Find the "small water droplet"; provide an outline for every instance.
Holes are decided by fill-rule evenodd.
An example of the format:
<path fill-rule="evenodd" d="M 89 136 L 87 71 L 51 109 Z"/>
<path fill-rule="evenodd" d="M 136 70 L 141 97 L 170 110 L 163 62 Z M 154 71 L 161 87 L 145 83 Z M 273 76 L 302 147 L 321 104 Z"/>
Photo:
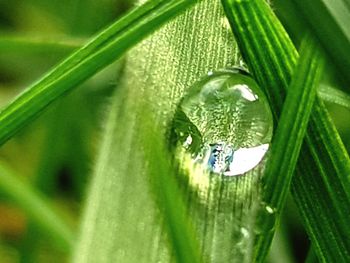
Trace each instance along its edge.
<path fill-rule="evenodd" d="M 210 70 L 211 71 L 208 71 L 207 75 L 210 76 L 214 74 L 214 72 Z"/>
<path fill-rule="evenodd" d="M 213 173 L 228 176 L 241 175 L 251 170 L 259 164 L 268 150 L 272 135 L 273 124 L 271 110 L 264 95 L 252 77 L 246 72 L 240 69 L 228 69 L 216 72 L 211 72 L 189 89 L 187 94 L 180 103 L 174 116 L 171 139 L 173 145 L 182 147 L 184 154 L 189 154 L 194 166 L 199 165 L 206 170 Z"/>
<path fill-rule="evenodd" d="M 265 207 L 266 212 L 270 214 L 274 214 L 276 212 L 275 209 L 268 205 L 266 206 Z"/>
<path fill-rule="evenodd" d="M 248 230 L 244 227 L 240 227 L 242 228 L 240 229 L 242 234 L 244 238 L 249 238 L 249 234 L 250 235 Z"/>

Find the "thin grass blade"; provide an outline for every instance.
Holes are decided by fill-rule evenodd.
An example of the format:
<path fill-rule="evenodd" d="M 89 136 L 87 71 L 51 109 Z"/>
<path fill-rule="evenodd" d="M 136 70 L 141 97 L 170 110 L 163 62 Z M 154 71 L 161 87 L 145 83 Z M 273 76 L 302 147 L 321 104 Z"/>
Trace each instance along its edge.
<path fill-rule="evenodd" d="M 292 192 L 303 218 L 306 228 L 320 259 L 329 262 L 348 262 L 350 258 L 350 240 L 345 237 L 350 235 L 349 221 L 350 193 L 350 161 L 347 153 L 322 101 L 316 98 L 307 133 L 298 162 L 297 173 L 292 182 Z M 277 119 L 280 114 L 286 91 L 289 85 L 298 56 L 297 52 L 284 29 L 267 4 L 263 1 L 247 1 L 223 0 L 225 9 L 241 51 L 250 69 L 267 94 Z M 255 255 L 259 260 L 263 260 L 259 255 Z"/>
<path fill-rule="evenodd" d="M 312 30 L 310 30 L 318 39 L 326 51 L 330 58 L 331 66 L 334 66 L 339 73 L 338 78 L 345 79 L 349 84 L 350 78 L 350 53 L 348 52 L 350 49 L 350 29 L 349 25 L 350 17 L 350 4 L 348 0 L 315 0 L 307 1 L 300 0 L 292 2 L 298 12 L 299 17 L 301 16 L 308 23 L 304 23 Z"/>
<path fill-rule="evenodd" d="M 152 121 L 152 112 L 148 110 L 146 104 L 144 107 L 144 118 L 141 118 L 143 132 L 141 142 L 143 150 L 144 148 L 145 159 L 148 160 L 147 173 L 150 176 L 149 181 L 160 211 L 163 215 L 165 227 L 167 231 L 171 246 L 175 256 L 176 262 L 193 263 L 197 263 L 202 262 L 200 254 L 200 247 L 192 224 L 188 216 L 183 194 L 180 190 L 176 177 L 176 169 L 171 164 L 172 157 L 167 150 L 162 134 L 157 129 L 154 125 L 155 121 Z"/>
<path fill-rule="evenodd" d="M 2 34 L 0 38 L 0 49 L 1 53 L 28 54 L 43 54 L 48 53 L 69 54 L 69 52 L 72 52 L 81 47 L 84 43 L 82 39 L 62 39 L 57 37 L 53 37 L 49 38 L 48 37 L 30 36 L 23 37 L 25 36 L 6 35 Z"/>
<path fill-rule="evenodd" d="M 318 94 L 320 98 L 326 102 L 333 103 L 344 107 L 348 109 L 350 109 L 350 95 L 340 90 L 324 84 L 321 84 L 318 90 Z"/>
<path fill-rule="evenodd" d="M 324 60 L 317 44 L 311 38 L 307 36 L 302 44 L 300 57 L 290 84 L 288 93 L 284 103 L 276 132 L 273 140 L 272 147 L 263 178 L 263 202 L 267 204 L 272 208 L 278 211 L 282 211 L 289 191 L 292 178 L 303 141 L 312 107 L 317 93 L 316 92 L 324 66 Z M 276 228 L 280 220 L 278 215 L 274 223 L 267 217 L 263 217 L 259 220 L 261 225 L 259 227 L 262 231 L 263 235 L 258 235 L 256 241 L 255 254 L 261 258 L 265 258 L 271 244 L 274 233 L 271 228 Z M 271 223 L 275 225 L 271 227 Z"/>
<path fill-rule="evenodd" d="M 87 44 L 78 50 L 41 79 L 30 87 L 0 112 L 0 144 L 4 143 L 22 127 L 29 123 L 34 118 L 46 107 L 52 102 L 72 89 L 97 72 L 122 56 L 126 51 L 163 24 L 195 2 L 196 0 L 165 1 L 161 0 L 152 0 L 138 7 L 103 31 Z"/>

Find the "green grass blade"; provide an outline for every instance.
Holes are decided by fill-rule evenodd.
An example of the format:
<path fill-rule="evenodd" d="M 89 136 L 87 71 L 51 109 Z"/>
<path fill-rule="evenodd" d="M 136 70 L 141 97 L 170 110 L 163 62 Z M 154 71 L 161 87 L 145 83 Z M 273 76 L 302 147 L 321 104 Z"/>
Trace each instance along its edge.
<path fill-rule="evenodd" d="M 289 35 L 292 40 L 297 47 L 300 46 L 301 41 L 304 34 L 308 29 L 305 25 L 305 21 L 298 16 L 298 11 L 294 4 L 290 1 L 278 0 L 273 0 L 273 5 L 275 13 L 279 19 L 282 23 Z"/>
<path fill-rule="evenodd" d="M 349 261 L 349 239 L 344 238 L 350 234 L 350 229 L 347 222 L 350 220 L 348 211 L 350 206 L 349 192 L 350 186 L 349 178 L 350 170 L 350 164 L 349 157 L 331 120 L 322 102 L 316 98 L 307 133 L 298 162 L 297 175 L 293 177 L 292 188 L 295 200 L 302 215 L 308 233 L 320 258 L 324 259 L 330 262 L 334 261 L 343 262 Z M 258 82 L 265 90 L 272 105 L 276 119 L 281 110 L 286 91 L 290 81 L 298 56 L 297 52 L 280 23 L 264 1 L 232 1 L 225 1 L 226 11 L 229 19 L 232 24 L 232 29 L 245 59 Z"/>
<path fill-rule="evenodd" d="M 104 140 L 87 204 L 84 216 L 80 241 L 75 254 L 75 262 L 99 261 L 114 262 L 173 262 L 175 253 L 168 245 L 169 237 L 166 233 L 166 223 L 159 220 L 163 217 L 157 210 L 154 203 L 154 194 L 149 179 L 154 178 L 147 173 L 146 166 L 148 162 L 141 154 L 145 149 L 139 147 L 139 140 L 146 131 L 142 122 L 145 118 L 144 104 L 148 104 L 155 120 L 154 125 L 163 140 L 172 122 L 177 105 L 186 91 L 192 87 L 195 82 L 207 75 L 208 71 L 221 69 L 239 65 L 240 57 L 231 32 L 223 20 L 224 14 L 220 2 L 213 0 L 204 0 L 151 36 L 130 52 L 127 58 L 125 72 L 122 83 L 125 85 L 115 97 Z M 186 206 L 200 243 L 200 252 L 206 262 L 251 262 L 252 249 L 253 223 L 260 176 L 252 173 L 247 176 L 226 178 L 199 173 L 183 180 L 178 180 L 187 202 Z M 151 152 L 159 146 L 147 144 Z M 171 222 L 175 219 L 163 219 Z"/>
<path fill-rule="evenodd" d="M 312 246 L 310 246 L 307 256 L 304 262 L 307 263 L 317 263 L 319 262 L 317 258 L 317 256 Z"/>
<path fill-rule="evenodd" d="M 348 52 L 350 49 L 350 29 L 349 25 L 350 17 L 350 5 L 348 0 L 316 0 L 306 1 L 300 0 L 298 1 L 294 1 L 294 5 L 298 11 L 298 14 L 301 15 L 308 24 L 311 30 L 315 35 L 329 55 L 331 59 L 331 65 L 334 65 L 340 74 L 337 76 L 340 78 L 346 79 L 348 84 L 350 80 L 349 68 L 350 70 L 350 53 Z"/>
<path fill-rule="evenodd" d="M 15 53 L 16 55 L 21 54 L 34 54 L 57 53 L 62 53 L 67 54 L 70 52 L 72 52 L 83 45 L 84 41 L 77 39 L 62 39 L 57 37 L 53 37 L 49 38 L 48 37 L 30 36 L 23 36 L 7 35 L 3 33 L 0 39 L 0 53 Z"/>
<path fill-rule="evenodd" d="M 145 159 L 148 160 L 147 173 L 150 177 L 151 188 L 154 193 L 159 209 L 163 215 L 164 221 L 173 251 L 177 262 L 199 263 L 201 260 L 199 243 L 196 237 L 194 229 L 187 215 L 187 211 L 183 195 L 179 188 L 176 178 L 176 169 L 171 164 L 172 157 L 167 150 L 162 134 L 154 126 L 155 121 L 152 121 L 152 112 L 147 110 L 146 104 L 144 107 L 144 118 L 141 118 L 142 128 L 144 132 L 141 142 L 142 148 L 144 149 Z"/>
<path fill-rule="evenodd" d="M 18 97 L 7 107 L 0 112 L 0 144 L 2 144 L 17 132 L 22 127 L 28 123 L 53 101 L 72 89 L 85 80 L 103 68 L 122 56 L 126 51 L 141 40 L 150 33 L 196 1 L 194 0 L 166 1 L 154 0 L 148 2 L 134 10 L 100 33 L 91 41 L 86 45 L 78 50 L 63 62 Z"/>
<path fill-rule="evenodd" d="M 292 240 L 290 240 L 290 239 L 287 227 L 284 225 L 280 225 L 277 230 L 275 235 L 270 249 L 269 254 L 266 261 L 270 263 L 295 263 L 297 262 L 293 253 Z"/>
<path fill-rule="evenodd" d="M 41 229 L 42 233 L 46 235 L 62 249 L 66 251 L 71 251 L 74 244 L 74 236 L 71 229 L 67 226 L 53 210 L 44 198 L 28 185 L 21 181 L 14 172 L 3 164 L 0 164 L 0 192 L 6 196 L 8 200 L 12 202 L 23 210 L 33 222 L 35 222 L 36 226 Z"/>
<path fill-rule="evenodd" d="M 35 176 L 34 181 L 38 189 L 44 193 L 50 196 L 57 192 L 60 169 L 65 168 L 71 176 L 72 195 L 78 200 L 82 200 L 86 183 L 88 178 L 90 156 L 88 149 L 89 136 L 92 128 L 90 123 L 91 119 L 88 110 L 84 105 L 88 105 L 87 94 L 88 90 L 82 90 L 83 86 L 76 92 L 74 92 L 57 103 L 48 116 L 47 129 L 44 146 L 41 153 L 39 162 Z M 88 115 L 90 119 L 86 119 Z"/>
<path fill-rule="evenodd" d="M 304 137 L 314 101 L 316 96 L 316 92 L 321 74 L 323 73 L 324 61 L 317 44 L 307 36 L 302 46 L 299 61 L 297 65 L 289 89 L 293 92 L 289 92 L 284 103 L 278 126 L 273 140 L 269 160 L 266 165 L 266 170 L 263 179 L 263 202 L 278 211 L 282 211 L 289 191 L 292 178 Z M 259 228 L 263 234 L 257 236 L 255 249 L 259 259 L 263 261 L 269 249 L 274 233 L 271 229 L 271 223 L 274 224 L 274 229 L 278 224 L 280 219 L 277 215 L 276 222 L 271 222 L 270 217 L 261 217 Z"/>
<path fill-rule="evenodd" d="M 350 218 L 347 212 L 350 206 L 349 201 L 349 179 L 350 169 L 349 158 L 345 148 L 342 144 L 341 140 L 323 103 L 320 101 L 314 107 L 306 140 L 308 148 L 304 147 L 301 155 L 298 161 L 298 174 L 293 178 L 292 191 L 295 201 L 304 220 L 305 226 L 312 241 L 319 259 L 326 262 L 332 261 L 341 262 L 348 262 L 350 258 L 350 240 L 346 237 L 350 231 L 348 223 Z M 314 167 L 318 168 L 315 172 Z"/>
<path fill-rule="evenodd" d="M 326 102 L 333 103 L 344 107 L 348 109 L 350 109 L 350 95 L 340 90 L 324 84 L 321 84 L 321 85 L 318 90 L 318 94 L 320 98 Z"/>

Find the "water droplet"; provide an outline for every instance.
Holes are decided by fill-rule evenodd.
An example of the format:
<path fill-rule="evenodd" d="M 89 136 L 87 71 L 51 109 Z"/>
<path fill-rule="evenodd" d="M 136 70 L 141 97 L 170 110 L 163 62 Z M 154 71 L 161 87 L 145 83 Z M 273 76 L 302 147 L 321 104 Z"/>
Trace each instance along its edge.
<path fill-rule="evenodd" d="M 244 238 L 249 238 L 250 235 L 248 230 L 244 227 L 243 228 L 242 226 L 240 230 Z"/>
<path fill-rule="evenodd" d="M 276 212 L 275 209 L 270 206 L 266 205 L 268 206 L 265 206 L 265 208 L 266 212 L 270 214 L 274 214 Z"/>
<path fill-rule="evenodd" d="M 234 68 L 210 73 L 188 90 L 186 95 L 180 103 L 175 114 L 172 130 L 172 144 L 183 149 L 182 154 L 190 155 L 193 165 L 199 165 L 206 170 L 213 173 L 228 176 L 241 175 L 251 170 L 259 164 L 268 150 L 272 135 L 273 124 L 271 110 L 264 95 L 252 77 L 243 70 Z"/>

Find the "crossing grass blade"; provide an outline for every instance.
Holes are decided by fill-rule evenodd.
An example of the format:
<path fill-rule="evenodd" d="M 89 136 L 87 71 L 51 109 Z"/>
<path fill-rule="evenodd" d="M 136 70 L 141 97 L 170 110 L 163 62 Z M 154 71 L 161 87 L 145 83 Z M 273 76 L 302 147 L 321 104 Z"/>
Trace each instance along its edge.
<path fill-rule="evenodd" d="M 300 58 L 296 67 L 289 89 L 287 96 L 283 105 L 282 111 L 272 144 L 269 160 L 266 165 L 266 170 L 263 179 L 263 202 L 267 204 L 277 211 L 282 211 L 289 191 L 292 178 L 295 168 L 306 130 L 309 118 L 317 92 L 316 92 L 324 66 L 324 60 L 319 48 L 315 41 L 308 36 L 306 36 L 301 48 Z M 263 217 L 259 220 L 263 235 L 258 235 L 256 239 L 256 254 L 261 258 L 265 258 L 273 238 L 274 232 L 270 231 L 272 223 L 272 228 L 276 228 L 280 220 L 277 215 L 276 221 L 271 223 L 269 217 Z"/>
<path fill-rule="evenodd" d="M 27 54 L 40 54 L 51 53 L 68 54 L 73 51 L 82 46 L 83 41 L 79 39 L 70 39 L 62 40 L 61 38 L 55 37 L 47 38 L 49 37 L 29 36 L 25 37 L 23 36 L 9 35 L 3 34 L 0 38 L 0 49 L 1 53 Z"/>
<path fill-rule="evenodd" d="M 350 95 L 340 90 L 329 86 L 330 85 L 321 84 L 320 88 L 319 86 L 318 94 L 320 98 L 326 102 L 333 103 L 344 107 L 348 109 L 350 109 Z"/>
<path fill-rule="evenodd" d="M 144 149 L 145 159 L 148 160 L 147 173 L 150 177 L 149 181 L 157 203 L 162 214 L 170 242 L 177 262 L 199 263 L 202 262 L 200 254 L 200 246 L 198 241 L 192 224 L 188 216 L 183 194 L 180 190 L 176 177 L 176 169 L 171 164 L 172 157 L 168 152 L 161 133 L 154 126 L 155 121 L 152 121 L 152 113 L 144 106 L 145 117 L 141 119 L 143 127 L 144 134 L 142 134 L 142 148 Z"/>
<path fill-rule="evenodd" d="M 297 1 L 293 1 L 292 5 L 294 6 L 297 11 L 299 18 L 301 17 L 307 22 L 302 24 L 309 27 L 311 32 L 317 37 L 329 56 L 331 64 L 340 74 L 338 74 L 338 78 L 345 79 L 348 84 L 350 80 L 350 53 L 348 52 L 350 49 L 350 29 L 349 25 L 350 17 L 350 4 L 348 0 L 315 0 L 307 1 L 299 0 Z"/>
<path fill-rule="evenodd" d="M 298 162 L 297 171 L 292 182 L 292 192 L 301 214 L 307 231 L 314 246 L 320 260 L 330 262 L 348 262 L 350 258 L 350 242 L 348 238 L 350 231 L 348 223 L 350 219 L 349 211 L 350 203 L 350 160 L 336 129 L 322 101 L 316 97 L 307 132 Z M 282 108 L 283 102 L 299 55 L 284 29 L 267 4 L 263 1 L 251 1 L 223 0 L 224 7 L 243 56 L 258 82 L 264 88 L 273 108 L 275 119 L 277 120 Z M 265 252 L 255 256 L 257 260 L 263 261 Z"/>
<path fill-rule="evenodd" d="M 103 68 L 119 58 L 130 48 L 167 21 L 186 8 L 197 0 L 174 0 L 170 1 L 158 0 L 152 0 L 136 8 L 106 29 L 101 32 L 92 40 L 74 53 L 37 82 L 27 89 L 12 102 L 0 112 L 0 145 L 4 143 L 16 133 L 19 129 L 27 124 L 52 102 L 61 96 L 68 92 Z"/>

